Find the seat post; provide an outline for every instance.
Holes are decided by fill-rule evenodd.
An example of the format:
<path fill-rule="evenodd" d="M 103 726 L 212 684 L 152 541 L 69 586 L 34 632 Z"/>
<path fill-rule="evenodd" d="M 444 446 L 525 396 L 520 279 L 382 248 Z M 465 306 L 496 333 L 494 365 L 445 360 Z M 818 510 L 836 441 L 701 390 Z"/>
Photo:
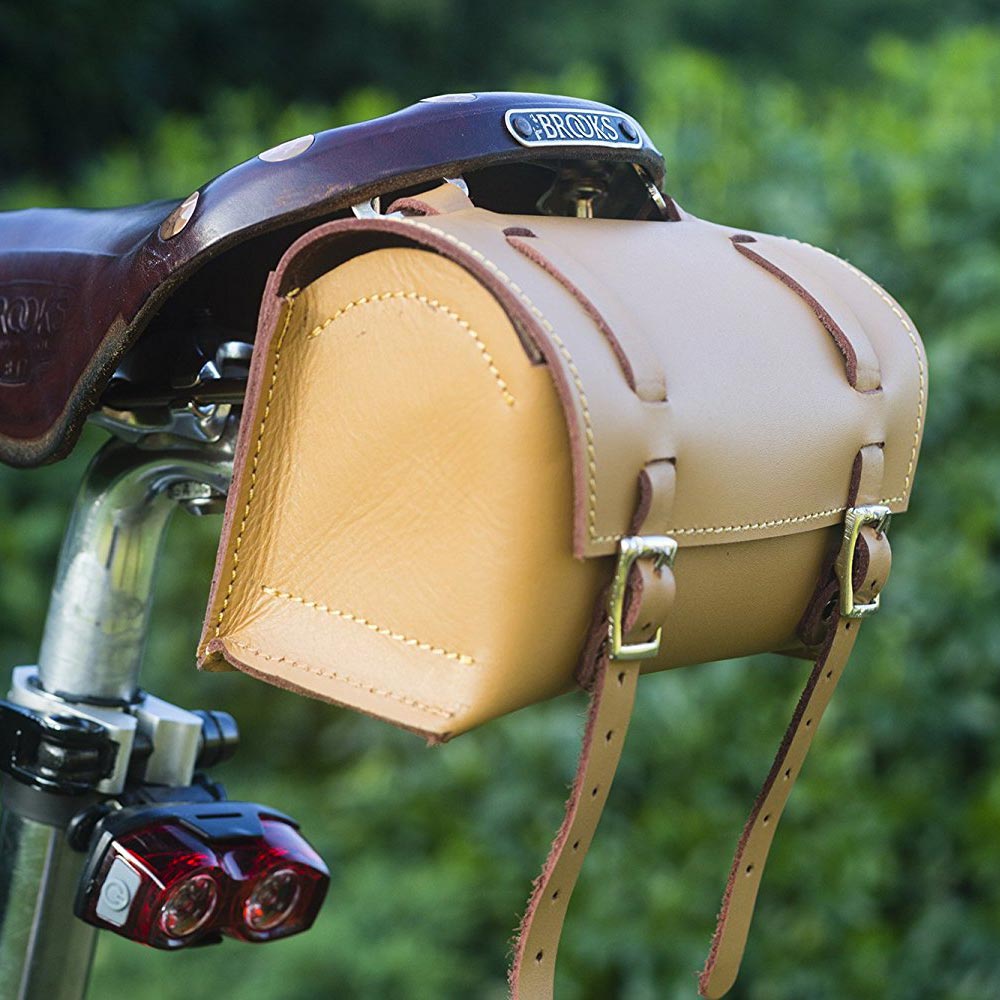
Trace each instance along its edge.
<path fill-rule="evenodd" d="M 146 451 L 122 442 L 112 440 L 96 455 L 87 472 L 62 547 L 39 656 L 38 679 L 44 691 L 63 698 L 128 705 L 135 697 L 150 613 L 154 572 L 166 526 L 178 502 L 192 502 L 192 483 L 222 495 L 227 492 L 232 466 L 231 442 L 172 450 Z"/>
<path fill-rule="evenodd" d="M 114 440 L 103 446 L 89 466 L 65 535 L 36 671 L 29 668 L 16 669 L 9 700 L 50 716 L 70 714 L 95 716 L 113 727 L 115 718 L 122 722 L 119 755 L 127 759 L 115 772 L 123 777 L 134 731 L 133 704 L 139 696 L 139 673 L 149 619 L 155 568 L 170 515 L 179 504 L 196 513 L 216 509 L 230 482 L 236 426 L 235 416 L 216 442 L 198 442 L 161 439 L 162 447 L 152 449 Z M 79 799 L 49 794 L 5 778 L 0 826 L 0 979 L 3 995 L 25 1000 L 80 1000 L 85 995 L 97 930 L 73 915 L 73 901 L 85 855 L 71 849 L 64 830 L 73 813 L 98 796 Z"/>

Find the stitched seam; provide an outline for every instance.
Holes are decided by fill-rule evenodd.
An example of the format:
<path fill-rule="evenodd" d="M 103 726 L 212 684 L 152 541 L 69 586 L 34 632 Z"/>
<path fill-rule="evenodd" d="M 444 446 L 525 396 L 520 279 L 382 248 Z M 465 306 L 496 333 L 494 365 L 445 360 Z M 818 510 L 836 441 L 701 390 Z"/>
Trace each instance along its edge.
<path fill-rule="evenodd" d="M 560 353 L 566 361 L 579 395 L 584 424 L 585 445 L 587 454 L 588 480 L 588 498 L 587 525 L 589 538 L 593 542 L 613 542 L 622 539 L 622 534 L 602 535 L 596 534 L 596 460 L 595 441 L 588 399 L 580 373 L 567 346 L 544 315 L 520 286 L 492 261 L 479 251 L 451 234 L 411 218 L 403 220 L 408 224 L 432 233 L 461 248 L 485 266 L 517 295 L 537 318 L 555 342 Z"/>
<path fill-rule="evenodd" d="M 233 565 L 225 596 L 217 617 L 214 633 L 215 638 L 220 636 L 222 624 L 233 593 L 239 565 L 239 554 L 257 482 L 257 475 L 266 424 L 269 415 L 278 373 L 282 347 L 291 322 L 294 300 L 301 290 L 297 288 L 286 294 L 287 314 L 275 347 L 275 353 L 268 391 L 255 445 L 251 468 L 250 485 L 233 551 Z M 446 314 L 456 322 L 473 338 L 496 381 L 499 389 L 508 405 L 513 405 L 515 401 L 484 343 L 468 323 L 446 306 L 417 293 L 401 291 L 362 297 L 338 309 L 332 317 L 312 330 L 307 339 L 315 338 L 337 319 L 353 308 L 373 302 L 396 297 L 416 300 Z"/>
<path fill-rule="evenodd" d="M 475 659 L 469 655 L 449 650 L 394 631 L 386 627 L 379 625 L 360 615 L 334 608 L 320 602 L 309 600 L 299 595 L 261 584 L 261 590 L 271 597 L 284 599 L 331 616 L 360 625 L 378 634 L 409 646 L 467 665 L 475 665 Z"/>
<path fill-rule="evenodd" d="M 398 290 L 362 297 L 337 309 L 333 315 L 318 325 L 307 335 L 307 339 L 315 339 L 336 321 L 352 310 L 366 305 L 398 299 L 418 302 L 446 316 L 462 328 L 475 342 L 505 401 L 510 406 L 514 406 L 515 398 L 510 391 L 485 343 L 469 323 L 448 306 L 415 291 Z"/>
<path fill-rule="evenodd" d="M 296 288 L 286 294 L 285 299 L 287 307 L 285 321 L 275 347 L 275 353 L 267 396 L 257 435 L 251 467 L 250 483 L 233 551 L 233 563 L 231 573 L 223 603 L 218 614 L 214 634 L 218 638 L 221 633 L 221 627 L 233 592 L 239 565 L 239 553 L 256 487 L 258 469 L 266 424 L 269 415 L 279 368 L 282 346 L 290 324 L 295 296 L 299 293 L 300 289 Z"/>
<path fill-rule="evenodd" d="M 921 430 L 923 425 L 926 402 L 926 371 L 923 357 L 912 326 L 901 309 L 886 292 L 883 288 L 848 261 L 838 257 L 821 248 L 805 242 L 785 237 L 791 242 L 810 248 L 831 258 L 846 268 L 863 282 L 884 301 L 902 325 L 913 347 L 917 361 L 919 376 L 919 388 L 916 419 L 908 465 L 904 479 L 903 491 L 897 496 L 885 499 L 879 502 L 887 504 L 903 500 L 908 494 L 914 468 Z"/>
<path fill-rule="evenodd" d="M 457 705 L 452 709 L 427 703 L 393 691 L 373 686 L 349 675 L 317 668 L 288 657 L 270 655 L 250 644 L 228 636 L 227 641 L 268 661 L 288 665 L 312 674 L 332 679 L 380 697 L 393 700 L 426 713 L 447 719 L 453 718 L 457 713 L 466 709 L 466 705 Z"/>
<path fill-rule="evenodd" d="M 667 528 L 663 533 L 669 535 L 684 535 L 713 534 L 747 531 L 768 528 L 788 524 L 799 523 L 843 513 L 847 508 L 842 506 L 808 514 L 798 515 L 767 521 L 723 526 L 701 527 Z M 880 503 L 887 503 L 891 501 L 884 500 Z"/>

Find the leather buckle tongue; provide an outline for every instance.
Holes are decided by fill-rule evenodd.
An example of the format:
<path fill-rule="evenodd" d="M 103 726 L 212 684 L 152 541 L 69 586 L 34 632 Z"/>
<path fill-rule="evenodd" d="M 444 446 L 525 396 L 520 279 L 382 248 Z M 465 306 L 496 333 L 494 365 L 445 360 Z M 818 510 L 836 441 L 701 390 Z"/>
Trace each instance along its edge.
<path fill-rule="evenodd" d="M 876 594 L 869 603 L 857 603 L 854 585 L 854 563 L 858 540 L 864 526 L 872 526 L 878 535 L 882 535 L 888 528 L 892 511 L 885 505 L 866 505 L 848 508 L 845 515 L 843 541 L 835 563 L 835 569 L 840 587 L 840 612 L 842 618 L 859 619 L 867 617 L 878 611 L 881 597 Z"/>
<path fill-rule="evenodd" d="M 626 591 L 630 572 L 634 564 L 641 559 L 652 559 L 654 572 L 667 568 L 673 568 L 678 546 L 673 538 L 666 536 L 626 536 L 620 540 L 618 558 L 609 596 L 609 625 L 610 659 L 620 661 L 632 661 L 655 657 L 659 651 L 663 628 L 658 629 L 653 638 L 645 642 L 625 644 L 623 640 Z"/>

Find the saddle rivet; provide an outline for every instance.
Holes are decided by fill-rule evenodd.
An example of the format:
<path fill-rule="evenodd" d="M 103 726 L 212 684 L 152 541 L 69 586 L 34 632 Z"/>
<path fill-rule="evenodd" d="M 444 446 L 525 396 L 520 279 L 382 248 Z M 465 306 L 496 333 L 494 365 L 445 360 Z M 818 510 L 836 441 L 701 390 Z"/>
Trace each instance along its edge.
<path fill-rule="evenodd" d="M 199 192 L 195 191 L 170 213 L 160 226 L 159 235 L 162 240 L 169 240 L 181 232 L 187 225 L 193 215 L 199 200 Z"/>
<path fill-rule="evenodd" d="M 626 119 L 623 119 L 619 124 L 619 129 L 622 135 L 629 141 L 635 141 L 638 137 L 638 133 L 634 125 Z"/>
<path fill-rule="evenodd" d="M 312 133 L 279 144 L 257 155 L 260 160 L 267 162 L 279 162 L 291 159 L 300 155 L 310 148 L 316 138 Z"/>
<path fill-rule="evenodd" d="M 531 138 L 534 133 L 532 126 L 528 119 L 522 116 L 517 116 L 513 118 L 511 123 L 518 134 L 524 138 Z"/>
<path fill-rule="evenodd" d="M 443 104 L 472 102 L 478 99 L 478 95 L 474 93 L 454 93 L 448 94 L 431 96 L 422 99 L 421 103 Z"/>

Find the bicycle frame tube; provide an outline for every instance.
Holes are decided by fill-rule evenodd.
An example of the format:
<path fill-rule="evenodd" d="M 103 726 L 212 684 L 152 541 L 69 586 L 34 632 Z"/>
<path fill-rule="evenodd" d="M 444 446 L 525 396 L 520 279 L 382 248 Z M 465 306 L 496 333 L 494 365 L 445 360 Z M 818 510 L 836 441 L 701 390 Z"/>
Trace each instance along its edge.
<path fill-rule="evenodd" d="M 73 900 L 84 857 L 68 847 L 62 829 L 26 817 L 5 806 L 0 819 L 0 980 L 4 997 L 20 1000 L 79 1000 L 84 996 L 96 941 L 96 929 L 75 918 Z"/>
<path fill-rule="evenodd" d="M 126 709 L 138 694 L 140 665 L 148 626 L 154 571 L 166 527 L 177 504 L 191 501 L 189 484 L 199 484 L 225 495 L 231 476 L 235 418 L 219 442 L 194 445 L 189 442 L 154 451 L 111 440 L 90 463 L 63 544 L 39 658 L 38 681 L 56 712 L 60 704 L 84 701 Z M 16 1000 L 79 1000 L 85 995 L 97 930 L 73 916 L 73 900 L 84 857 L 69 848 L 59 821 L 33 815 L 21 789 L 6 790 L 0 825 L 0 993 Z"/>

